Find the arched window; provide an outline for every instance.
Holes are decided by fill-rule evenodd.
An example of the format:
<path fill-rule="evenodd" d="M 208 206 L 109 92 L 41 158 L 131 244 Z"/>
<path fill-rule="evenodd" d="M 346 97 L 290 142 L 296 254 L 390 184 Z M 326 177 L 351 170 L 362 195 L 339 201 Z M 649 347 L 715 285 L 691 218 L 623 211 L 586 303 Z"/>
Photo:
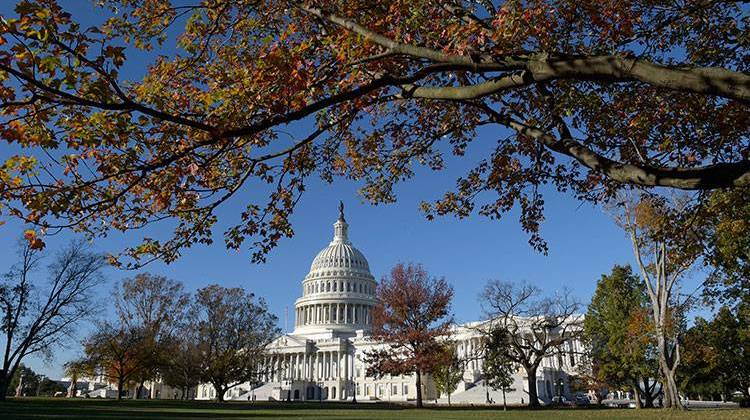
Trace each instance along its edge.
<path fill-rule="evenodd" d="M 331 290 L 331 286 L 330 282 L 327 282 L 326 287 L 326 291 L 330 291 Z"/>
<path fill-rule="evenodd" d="M 334 282 L 333 285 L 333 291 L 337 291 L 337 282 Z"/>
<path fill-rule="evenodd" d="M 351 291 L 350 284 L 348 281 L 346 284 L 346 290 L 347 292 Z"/>

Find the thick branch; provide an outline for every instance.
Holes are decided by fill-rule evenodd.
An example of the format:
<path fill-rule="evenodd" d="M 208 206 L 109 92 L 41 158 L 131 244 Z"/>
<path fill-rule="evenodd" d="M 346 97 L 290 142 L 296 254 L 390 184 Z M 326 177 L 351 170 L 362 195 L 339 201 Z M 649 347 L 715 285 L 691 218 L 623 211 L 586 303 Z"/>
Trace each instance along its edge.
<path fill-rule="evenodd" d="M 560 139 L 536 127 L 527 125 L 512 119 L 493 110 L 484 104 L 470 103 L 486 111 L 495 121 L 512 129 L 521 134 L 537 140 L 551 150 L 572 157 L 588 168 L 602 173 L 612 180 L 623 183 L 645 186 L 660 186 L 688 190 L 701 190 L 728 187 L 750 186 L 750 161 L 745 160 L 729 163 L 721 163 L 692 168 L 668 168 L 622 163 L 606 157 L 588 148 L 576 140 L 570 137 Z"/>

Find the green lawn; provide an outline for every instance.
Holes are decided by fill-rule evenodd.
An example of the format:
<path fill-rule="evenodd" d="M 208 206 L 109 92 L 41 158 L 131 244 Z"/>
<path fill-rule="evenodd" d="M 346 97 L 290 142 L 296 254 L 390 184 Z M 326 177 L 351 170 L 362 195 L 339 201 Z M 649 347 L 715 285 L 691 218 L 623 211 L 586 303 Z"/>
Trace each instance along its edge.
<path fill-rule="evenodd" d="M 512 409 L 507 412 L 501 410 L 467 407 L 417 409 L 405 406 L 383 404 L 289 403 L 238 403 L 234 402 L 219 404 L 205 402 L 155 401 L 72 400 L 57 399 L 25 398 L 0 402 L 0 420 L 25 419 L 174 419 L 187 420 L 196 419 L 231 420 L 268 418 L 325 419 L 427 419 L 431 420 L 452 419 L 573 419 L 577 420 L 592 419 L 665 419 L 678 418 L 708 420 L 713 419 L 750 419 L 750 410 L 731 409 L 721 410 L 700 410 L 677 413 L 658 410 L 595 409 L 546 409 L 535 411 L 520 409 Z"/>

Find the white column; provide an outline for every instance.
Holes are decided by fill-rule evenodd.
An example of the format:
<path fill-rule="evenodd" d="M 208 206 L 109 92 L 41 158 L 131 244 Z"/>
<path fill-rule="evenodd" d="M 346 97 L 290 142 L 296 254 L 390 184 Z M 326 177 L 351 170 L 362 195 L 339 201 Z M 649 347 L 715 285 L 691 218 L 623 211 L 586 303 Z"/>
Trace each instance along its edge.
<path fill-rule="evenodd" d="M 321 352 L 317 351 L 315 355 L 316 355 L 315 359 L 315 368 L 316 374 L 315 376 L 317 380 L 321 379 Z"/>
<path fill-rule="evenodd" d="M 348 355 L 348 351 L 345 351 L 343 355 L 344 371 L 343 370 L 344 379 L 347 380 L 349 379 L 349 372 Z"/>
<path fill-rule="evenodd" d="M 336 350 L 335 355 L 336 366 L 335 369 L 335 379 L 340 379 L 340 366 L 341 368 L 340 352 Z"/>
<path fill-rule="evenodd" d="M 344 305 L 344 323 L 348 324 L 349 323 L 348 314 L 348 310 L 349 306 L 346 302 Z"/>

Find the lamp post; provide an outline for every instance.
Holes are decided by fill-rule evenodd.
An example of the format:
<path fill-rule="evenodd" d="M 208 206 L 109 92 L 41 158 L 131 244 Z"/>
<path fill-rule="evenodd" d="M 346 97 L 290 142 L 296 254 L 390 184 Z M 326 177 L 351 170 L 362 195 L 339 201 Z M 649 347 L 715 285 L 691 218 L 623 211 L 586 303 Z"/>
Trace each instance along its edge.
<path fill-rule="evenodd" d="M 353 383 L 353 399 L 352 401 L 355 405 L 357 402 L 357 398 L 356 400 L 357 392 L 357 383 L 355 380 Z"/>

